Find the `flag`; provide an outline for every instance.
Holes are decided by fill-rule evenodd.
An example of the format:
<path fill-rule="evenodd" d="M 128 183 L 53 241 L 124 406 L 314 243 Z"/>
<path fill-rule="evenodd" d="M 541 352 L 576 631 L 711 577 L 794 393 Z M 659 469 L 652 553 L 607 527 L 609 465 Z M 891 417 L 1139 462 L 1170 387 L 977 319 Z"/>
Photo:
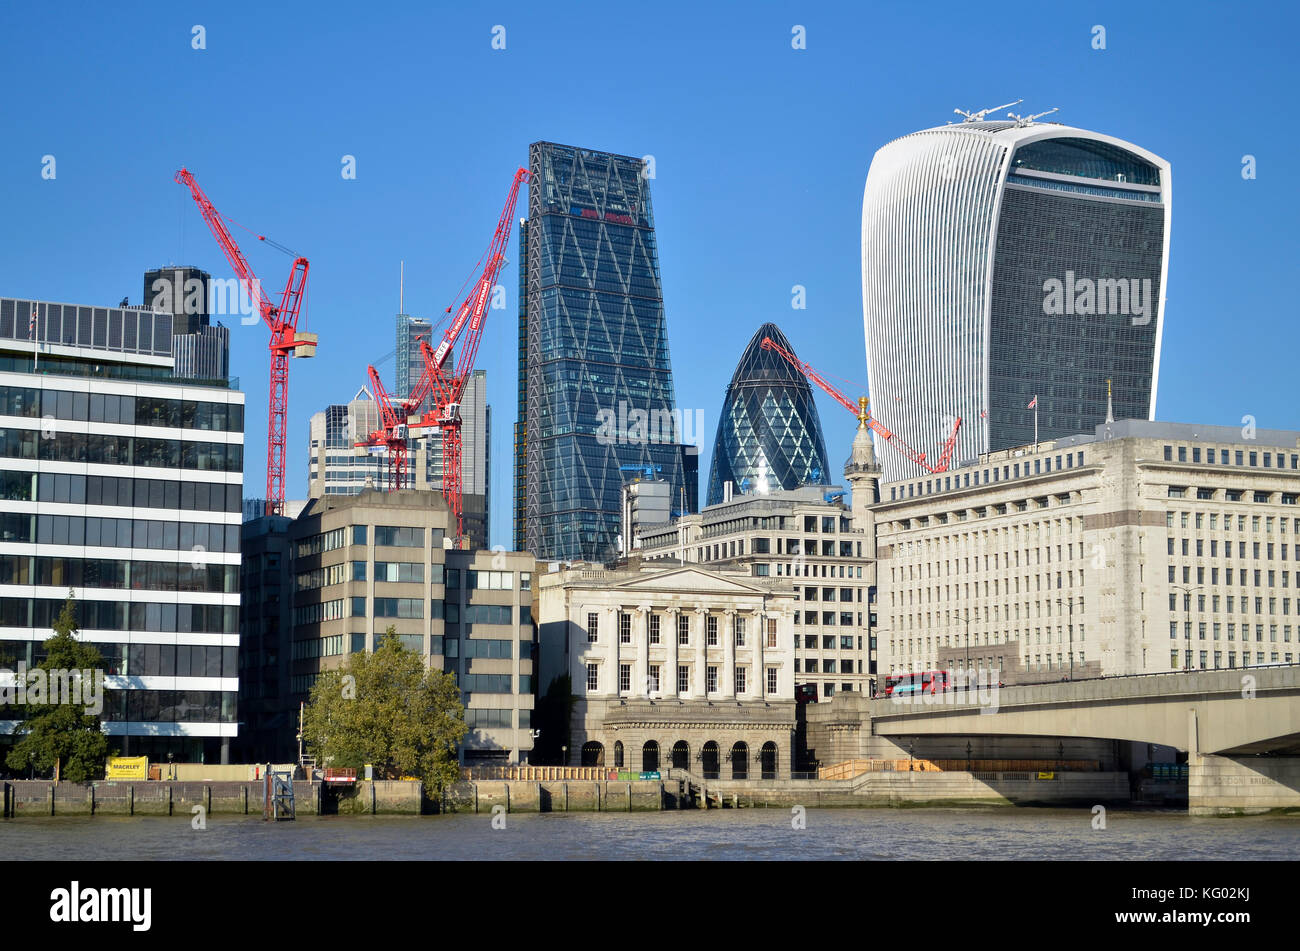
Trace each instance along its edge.
<path fill-rule="evenodd" d="M 1032 409 L 1036 407 L 1038 398 L 1036 394 L 1035 396 L 1028 404 L 1027 408 Z"/>
<path fill-rule="evenodd" d="M 29 336 L 35 337 L 37 319 L 37 309 L 33 308 L 29 322 Z"/>

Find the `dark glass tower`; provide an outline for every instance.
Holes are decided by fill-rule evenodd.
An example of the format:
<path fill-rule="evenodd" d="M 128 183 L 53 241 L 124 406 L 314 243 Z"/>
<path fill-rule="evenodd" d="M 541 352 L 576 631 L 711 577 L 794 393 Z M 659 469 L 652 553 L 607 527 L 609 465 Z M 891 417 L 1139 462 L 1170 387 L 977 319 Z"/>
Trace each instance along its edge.
<path fill-rule="evenodd" d="M 761 348 L 765 336 L 791 353 L 795 352 L 777 326 L 769 322 L 759 328 L 744 351 L 727 390 L 714 445 L 707 500 L 708 506 L 724 501 L 724 483 L 731 482 L 736 493 L 768 493 L 810 484 L 829 485 L 825 443 L 810 386 L 805 376 L 776 352 Z"/>
<path fill-rule="evenodd" d="M 437 341 L 431 336 L 432 330 L 430 321 L 402 313 L 396 315 L 396 359 L 394 396 L 400 398 L 410 393 L 416 383 L 422 376 L 424 365 L 418 342 L 419 337 L 423 336 L 435 345 Z M 413 412 L 422 413 L 429 408 L 429 399 L 428 398 Z"/>
<path fill-rule="evenodd" d="M 142 304 L 147 309 L 174 314 L 173 334 L 177 336 L 200 333 L 200 328 L 209 326 L 209 286 L 212 278 L 207 272 L 193 266 L 169 266 L 145 271 Z"/>
<path fill-rule="evenodd" d="M 516 430 L 516 542 L 542 560 L 605 560 L 614 556 L 620 528 L 622 483 L 633 478 L 659 478 L 671 484 L 675 509 L 696 510 L 698 488 L 688 477 L 674 395 L 649 187 L 641 159 L 543 142 L 530 145 L 529 216 L 525 227 L 526 251 L 521 272 L 520 367 L 521 423 Z"/>

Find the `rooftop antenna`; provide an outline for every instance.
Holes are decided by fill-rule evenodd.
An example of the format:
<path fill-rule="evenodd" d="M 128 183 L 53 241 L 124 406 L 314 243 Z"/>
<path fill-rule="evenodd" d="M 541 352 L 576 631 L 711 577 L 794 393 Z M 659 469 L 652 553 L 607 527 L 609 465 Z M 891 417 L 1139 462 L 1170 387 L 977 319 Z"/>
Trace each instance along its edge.
<path fill-rule="evenodd" d="M 1013 113 L 1008 113 L 1008 117 L 1015 120 L 1017 128 L 1025 127 L 1031 124 L 1036 120 L 1060 110 L 1058 106 L 1044 112 L 1026 117 L 1022 117 Z"/>
<path fill-rule="evenodd" d="M 1022 98 L 1013 102 L 972 113 L 959 109 L 954 109 L 954 113 L 964 116 L 963 122 L 974 122 L 981 121 L 990 113 L 998 111 L 1005 108 L 1009 108 L 1022 102 Z"/>
<path fill-rule="evenodd" d="M 404 314 L 404 259 L 400 263 L 399 292 L 399 314 Z"/>

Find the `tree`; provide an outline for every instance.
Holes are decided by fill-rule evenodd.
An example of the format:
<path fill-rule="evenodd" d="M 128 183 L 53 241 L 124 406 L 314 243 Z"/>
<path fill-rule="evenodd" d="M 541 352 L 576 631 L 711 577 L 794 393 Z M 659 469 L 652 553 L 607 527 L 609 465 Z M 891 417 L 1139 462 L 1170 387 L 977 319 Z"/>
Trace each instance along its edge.
<path fill-rule="evenodd" d="M 342 668 L 322 672 L 312 689 L 303 717 L 303 737 L 321 763 L 334 767 L 359 769 L 370 763 L 387 776 L 415 775 L 423 780 L 428 790 L 438 792 L 459 778 L 457 745 L 467 732 L 459 690 L 454 677 L 439 670 L 426 668 L 421 656 L 404 648 L 391 626 L 373 652 L 352 654 Z"/>
<path fill-rule="evenodd" d="M 42 773 L 53 769 L 55 779 L 82 782 L 103 777 L 106 760 L 110 753 L 108 741 L 97 714 L 86 712 L 85 704 L 58 702 L 61 698 L 50 691 L 43 691 L 42 699 L 56 702 L 24 703 L 15 732 L 26 731 L 6 757 L 8 767 L 16 771 L 27 769 L 29 764 Z M 70 593 L 53 625 L 53 635 L 42 644 L 46 657 L 36 669 L 46 671 L 45 680 L 52 680 L 49 671 L 103 672 L 103 658 L 95 647 L 77 639 L 78 625 L 74 598 Z"/>

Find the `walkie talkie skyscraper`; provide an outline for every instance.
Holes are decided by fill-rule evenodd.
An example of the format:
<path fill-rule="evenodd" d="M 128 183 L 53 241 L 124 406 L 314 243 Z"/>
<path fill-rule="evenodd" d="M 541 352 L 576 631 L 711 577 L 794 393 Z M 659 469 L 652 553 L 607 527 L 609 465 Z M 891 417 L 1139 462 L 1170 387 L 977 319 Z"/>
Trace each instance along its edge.
<path fill-rule="evenodd" d="M 1113 380 L 1115 418 L 1154 419 L 1170 230 L 1170 163 L 1152 153 L 1116 138 L 1031 117 L 988 122 L 977 112 L 965 120 L 901 137 L 883 146 L 873 158 L 865 188 L 862 218 L 863 311 L 872 413 L 910 444 L 922 450 L 939 447 L 957 416 L 964 419 L 953 460 L 1034 442 L 1034 396 L 1038 396 L 1040 440 L 1091 430 L 1107 416 L 1107 379 Z M 879 452 L 887 481 L 917 474 L 916 466 L 895 454 Z"/>

